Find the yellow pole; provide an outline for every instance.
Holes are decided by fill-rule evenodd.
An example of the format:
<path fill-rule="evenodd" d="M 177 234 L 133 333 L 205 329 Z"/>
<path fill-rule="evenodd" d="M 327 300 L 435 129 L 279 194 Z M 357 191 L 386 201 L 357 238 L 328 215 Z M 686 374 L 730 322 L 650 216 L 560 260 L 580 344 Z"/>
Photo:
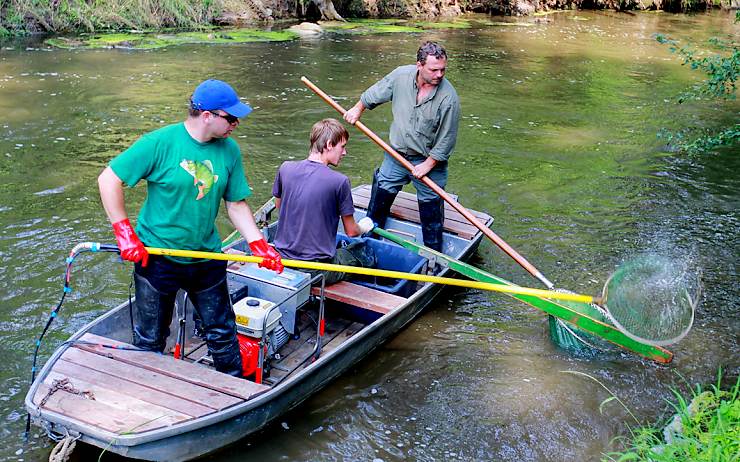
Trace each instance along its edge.
<path fill-rule="evenodd" d="M 282 259 L 283 265 L 288 267 L 339 272 L 402 279 L 448 285 L 522 295 L 529 295 L 537 297 L 580 302 L 601 304 L 603 300 L 599 297 L 523 287 L 512 285 L 502 285 L 476 281 L 442 277 L 395 271 L 330 264 L 286 259 Z M 262 257 L 220 253 L 146 247 L 150 254 L 167 256 L 258 263 L 262 262 Z"/>

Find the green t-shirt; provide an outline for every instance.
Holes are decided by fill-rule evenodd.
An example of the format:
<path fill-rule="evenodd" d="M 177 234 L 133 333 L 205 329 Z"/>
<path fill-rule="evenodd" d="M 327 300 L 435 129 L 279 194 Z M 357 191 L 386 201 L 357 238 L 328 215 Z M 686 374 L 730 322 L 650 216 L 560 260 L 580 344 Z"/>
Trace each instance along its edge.
<path fill-rule="evenodd" d="M 110 166 L 117 176 L 129 187 L 133 187 L 142 179 L 147 180 L 147 196 L 138 217 L 136 231 L 145 246 L 218 252 L 222 247 L 215 223 L 221 199 L 231 202 L 239 201 L 251 195 L 251 190 L 246 180 L 237 143 L 231 139 L 215 139 L 203 144 L 190 136 L 182 123 L 167 126 L 144 135 L 130 147 L 111 161 Z"/>

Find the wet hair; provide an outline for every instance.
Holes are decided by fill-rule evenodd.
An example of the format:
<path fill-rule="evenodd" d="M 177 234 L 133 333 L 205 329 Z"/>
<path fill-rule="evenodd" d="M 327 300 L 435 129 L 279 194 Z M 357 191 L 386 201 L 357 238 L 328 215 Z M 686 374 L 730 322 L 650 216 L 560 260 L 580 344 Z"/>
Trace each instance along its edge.
<path fill-rule="evenodd" d="M 347 130 L 338 120 L 331 118 L 327 118 L 315 123 L 311 129 L 310 138 L 310 151 L 322 153 L 327 148 L 329 143 L 335 146 L 343 141 L 349 140 L 349 134 Z"/>
<path fill-rule="evenodd" d="M 423 65 L 425 64 L 428 56 L 433 56 L 438 59 L 447 59 L 447 55 L 446 51 L 443 46 L 435 42 L 429 41 L 425 41 L 419 48 L 417 52 L 417 61 Z"/>

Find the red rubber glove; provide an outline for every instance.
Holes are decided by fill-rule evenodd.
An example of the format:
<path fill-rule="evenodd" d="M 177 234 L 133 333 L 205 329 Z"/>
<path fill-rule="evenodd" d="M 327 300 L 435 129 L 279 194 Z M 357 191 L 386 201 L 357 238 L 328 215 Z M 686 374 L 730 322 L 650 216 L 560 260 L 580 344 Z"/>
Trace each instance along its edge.
<path fill-rule="evenodd" d="M 263 239 L 260 239 L 249 243 L 250 250 L 254 256 L 264 257 L 264 260 L 257 266 L 266 268 L 275 271 L 279 274 L 283 271 L 284 267 L 281 261 L 281 257 L 279 253 Z"/>
<path fill-rule="evenodd" d="M 149 255 L 144 246 L 134 231 L 128 218 L 117 222 L 112 225 L 121 255 L 122 259 L 136 263 L 141 261 L 142 267 L 147 267 Z"/>

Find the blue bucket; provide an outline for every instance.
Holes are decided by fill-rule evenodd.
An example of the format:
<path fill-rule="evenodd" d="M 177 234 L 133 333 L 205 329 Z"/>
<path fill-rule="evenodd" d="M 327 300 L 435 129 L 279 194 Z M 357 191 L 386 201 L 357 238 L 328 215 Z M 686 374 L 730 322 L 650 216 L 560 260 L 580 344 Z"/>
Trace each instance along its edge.
<path fill-rule="evenodd" d="M 354 239 L 341 234 L 337 234 L 337 247 L 344 243 L 363 242 L 375 251 L 377 262 L 377 269 L 388 270 L 420 274 L 424 269 L 428 260 L 396 244 L 369 238 Z M 414 292 L 417 282 L 403 279 L 396 279 L 372 276 L 358 275 L 351 275 L 350 280 L 354 283 L 403 297 L 408 297 Z"/>

